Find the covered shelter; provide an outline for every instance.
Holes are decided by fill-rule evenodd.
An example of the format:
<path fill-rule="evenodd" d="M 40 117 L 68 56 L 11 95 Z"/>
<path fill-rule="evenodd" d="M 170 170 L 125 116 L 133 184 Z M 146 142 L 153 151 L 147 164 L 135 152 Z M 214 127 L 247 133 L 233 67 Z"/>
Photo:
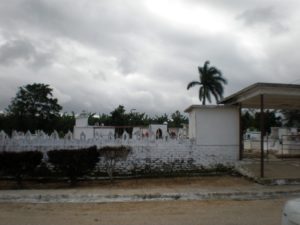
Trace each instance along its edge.
<path fill-rule="evenodd" d="M 261 133 L 260 144 L 261 149 L 260 160 L 260 176 L 264 178 L 264 113 L 263 113 L 265 109 L 283 109 L 294 110 L 292 109 L 300 110 L 300 85 L 296 84 L 270 83 L 255 83 L 225 98 L 217 103 L 227 105 L 235 105 L 239 107 L 239 112 L 240 120 L 241 122 L 241 108 L 247 108 L 260 109 L 260 129 Z M 243 135 L 240 128 L 240 144 L 239 158 L 242 159 L 242 155 L 243 151 L 242 147 Z"/>

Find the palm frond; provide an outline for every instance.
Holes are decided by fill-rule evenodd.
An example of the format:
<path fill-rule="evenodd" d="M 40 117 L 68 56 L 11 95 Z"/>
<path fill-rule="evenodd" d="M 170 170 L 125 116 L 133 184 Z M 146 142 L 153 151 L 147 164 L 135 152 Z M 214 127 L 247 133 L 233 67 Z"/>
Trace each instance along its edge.
<path fill-rule="evenodd" d="M 201 85 L 201 83 L 197 81 L 194 81 L 190 82 L 187 86 L 187 90 L 190 89 L 190 88 L 195 86 L 196 85 Z"/>
<path fill-rule="evenodd" d="M 204 90 L 203 85 L 199 90 L 199 99 L 201 102 L 204 97 Z"/>
<path fill-rule="evenodd" d="M 210 61 L 206 60 L 208 61 L 205 61 L 203 68 L 204 71 L 207 72 L 209 68 Z"/>
<path fill-rule="evenodd" d="M 216 100 L 216 102 L 220 102 L 218 101 L 223 97 L 221 96 L 220 96 L 218 92 L 216 90 L 212 90 L 211 92 Z"/>
<path fill-rule="evenodd" d="M 213 66 L 209 66 L 210 62 L 208 60 L 204 63 L 203 67 L 198 66 L 199 78 L 199 82 L 197 81 L 193 81 L 188 84 L 187 89 L 188 89 L 196 85 L 200 85 L 199 92 L 199 100 L 202 101 L 202 104 L 205 105 L 207 99 L 210 103 L 211 101 L 211 94 L 215 98 L 217 102 L 222 98 L 223 98 L 223 94 L 224 90 L 223 84 L 227 84 L 227 80 L 223 77 L 222 72 L 215 67 Z"/>

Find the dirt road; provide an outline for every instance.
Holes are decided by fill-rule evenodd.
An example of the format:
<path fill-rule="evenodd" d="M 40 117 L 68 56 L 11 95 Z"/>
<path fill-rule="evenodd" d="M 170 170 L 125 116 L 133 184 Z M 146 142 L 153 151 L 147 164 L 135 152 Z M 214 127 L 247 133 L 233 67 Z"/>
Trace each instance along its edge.
<path fill-rule="evenodd" d="M 96 204 L 92 204 L 88 203 L 84 204 L 75 203 L 53 204 L 32 204 L 4 203 L 0 204 L 0 225 L 58 225 L 91 225 L 95 224 L 116 225 L 139 225 L 143 224 L 166 225 L 170 224 L 175 225 L 238 225 L 280 225 L 281 211 L 286 199 L 278 199 L 276 200 L 235 201 L 177 201 L 155 202 L 108 203 Z"/>

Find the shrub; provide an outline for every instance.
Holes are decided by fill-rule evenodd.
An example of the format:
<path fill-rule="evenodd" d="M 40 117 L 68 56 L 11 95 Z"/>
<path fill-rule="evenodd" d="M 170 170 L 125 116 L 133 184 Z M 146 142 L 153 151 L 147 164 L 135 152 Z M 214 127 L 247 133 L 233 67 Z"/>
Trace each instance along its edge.
<path fill-rule="evenodd" d="M 24 175 L 29 175 L 33 173 L 36 167 L 40 164 L 43 157 L 42 153 L 38 151 L 33 151 L 13 152 L 9 152 L 3 151 L 5 152 L 0 152 L 0 171 L 1 171 L 3 175 L 7 175 L 14 176 L 20 186 Z"/>
<path fill-rule="evenodd" d="M 94 146 L 86 149 L 72 150 L 53 150 L 48 152 L 47 154 L 49 158 L 48 161 L 54 166 L 54 170 L 56 170 L 64 176 L 67 176 L 70 180 L 72 184 L 76 184 L 78 177 L 86 175 L 95 168 L 96 165 L 99 160 L 99 154 L 97 150 L 96 146 Z"/>
<path fill-rule="evenodd" d="M 106 146 L 102 148 L 101 148 L 99 152 L 100 152 L 100 156 L 104 158 L 107 172 L 109 177 L 110 177 L 111 182 L 113 180 L 113 176 L 116 162 L 120 161 L 121 160 L 126 160 L 131 150 L 129 147 L 123 146 Z"/>

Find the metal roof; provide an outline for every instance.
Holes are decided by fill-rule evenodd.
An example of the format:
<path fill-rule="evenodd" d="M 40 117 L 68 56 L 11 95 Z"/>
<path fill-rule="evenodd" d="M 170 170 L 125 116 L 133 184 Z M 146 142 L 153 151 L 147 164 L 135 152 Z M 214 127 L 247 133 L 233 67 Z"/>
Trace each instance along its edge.
<path fill-rule="evenodd" d="M 300 85 L 296 84 L 271 83 L 270 83 L 256 83 L 249 86 L 221 100 L 218 104 L 231 105 L 236 105 L 241 104 L 242 107 L 247 108 L 260 108 L 260 96 L 263 95 L 264 97 L 264 108 L 275 109 L 300 109 Z"/>
<path fill-rule="evenodd" d="M 231 108 L 234 106 L 228 105 L 193 105 L 189 106 L 186 110 L 185 108 L 184 112 L 188 113 L 192 111 L 194 109 L 205 109 L 220 108 Z"/>

